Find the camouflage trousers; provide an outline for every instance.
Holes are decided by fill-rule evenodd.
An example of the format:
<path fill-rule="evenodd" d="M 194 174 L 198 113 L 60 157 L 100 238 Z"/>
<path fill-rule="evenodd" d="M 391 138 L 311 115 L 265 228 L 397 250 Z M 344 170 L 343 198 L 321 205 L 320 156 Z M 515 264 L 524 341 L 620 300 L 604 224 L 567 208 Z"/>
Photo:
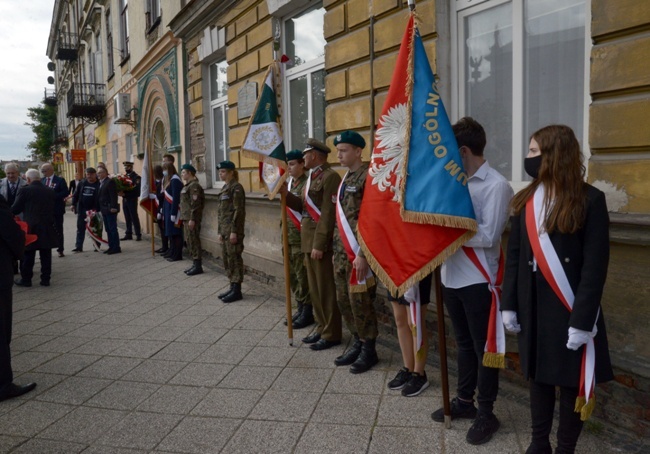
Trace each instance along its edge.
<path fill-rule="evenodd" d="M 244 267 L 242 255 L 244 249 L 243 238 L 238 238 L 237 244 L 231 244 L 226 235 L 222 243 L 222 256 L 225 268 L 228 278 L 231 283 L 240 283 L 243 281 Z"/>
<path fill-rule="evenodd" d="M 304 254 L 301 250 L 300 246 L 289 245 L 290 277 L 290 284 L 292 292 L 296 302 L 311 305 L 311 300 L 309 292 L 309 287 L 307 275 L 307 272 L 304 261 Z"/>
<path fill-rule="evenodd" d="M 377 317 L 374 305 L 376 293 L 376 285 L 364 292 L 354 293 L 349 293 L 349 285 L 352 269 L 352 265 L 348 262 L 344 263 L 336 263 L 334 277 L 336 289 L 337 302 L 343 319 L 351 334 L 356 335 L 362 339 L 376 339 L 378 334 L 378 328 Z"/>
<path fill-rule="evenodd" d="M 189 226 L 188 221 L 183 221 L 184 233 L 184 238 L 186 242 L 187 246 L 188 252 L 191 256 L 193 260 L 202 260 L 202 251 L 200 237 L 201 223 L 197 222 L 193 230 L 190 230 Z"/>

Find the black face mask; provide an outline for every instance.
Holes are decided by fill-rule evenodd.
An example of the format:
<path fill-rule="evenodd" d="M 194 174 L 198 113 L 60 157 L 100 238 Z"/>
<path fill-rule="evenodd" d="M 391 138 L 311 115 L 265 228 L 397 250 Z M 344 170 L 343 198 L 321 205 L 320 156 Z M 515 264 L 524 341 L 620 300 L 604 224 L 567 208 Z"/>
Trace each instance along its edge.
<path fill-rule="evenodd" d="M 540 170 L 542 160 L 542 156 L 540 155 L 533 157 L 528 157 L 524 159 L 524 169 L 527 174 L 533 178 L 537 178 Z"/>

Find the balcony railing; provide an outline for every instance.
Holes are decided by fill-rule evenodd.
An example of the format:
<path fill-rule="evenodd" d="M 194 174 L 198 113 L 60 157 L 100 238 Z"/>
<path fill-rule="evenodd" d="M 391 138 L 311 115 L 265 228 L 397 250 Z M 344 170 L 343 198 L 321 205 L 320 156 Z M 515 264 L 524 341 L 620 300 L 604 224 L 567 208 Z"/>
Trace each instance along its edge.
<path fill-rule="evenodd" d="M 73 83 L 67 94 L 68 112 L 68 117 L 78 118 L 82 118 L 90 123 L 94 123 L 101 119 L 105 114 L 105 109 L 106 99 L 105 94 L 106 88 L 105 84 L 79 83 Z"/>
<path fill-rule="evenodd" d="M 57 51 L 56 58 L 60 60 L 66 60 L 73 61 L 77 59 L 78 53 L 78 38 L 77 34 L 71 33 L 60 33 L 58 38 L 57 45 Z"/>
<path fill-rule="evenodd" d="M 63 127 L 54 127 L 52 132 L 53 136 L 53 144 L 56 145 L 61 145 L 66 144 L 68 143 L 68 139 L 67 128 Z"/>
<path fill-rule="evenodd" d="M 56 91 L 53 89 L 49 89 L 45 88 L 44 91 L 44 104 L 49 106 L 53 106 L 53 107 L 57 106 L 57 100 Z"/>

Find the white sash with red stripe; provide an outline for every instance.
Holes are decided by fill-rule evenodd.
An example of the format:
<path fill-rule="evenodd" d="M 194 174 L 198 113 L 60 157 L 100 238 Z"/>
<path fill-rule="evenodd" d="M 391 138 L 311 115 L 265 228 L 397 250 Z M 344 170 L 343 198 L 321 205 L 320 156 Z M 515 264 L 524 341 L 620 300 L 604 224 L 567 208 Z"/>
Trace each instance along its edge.
<path fill-rule="evenodd" d="M 304 198 L 307 211 L 312 219 L 317 223 L 320 219 L 321 212 L 320 210 L 309 196 L 309 191 L 311 183 L 312 174 L 314 173 L 314 169 L 311 169 L 305 187 L 305 194 Z"/>
<path fill-rule="evenodd" d="M 349 170 L 342 180 L 337 191 L 336 218 L 341 239 L 349 261 L 352 265 L 360 251 L 360 247 L 349 223 L 344 213 L 340 202 L 342 189 L 345 179 L 349 173 Z M 356 271 L 353 265 L 350 280 L 350 293 L 357 293 L 365 291 L 369 288 L 376 284 L 375 283 L 374 277 L 369 267 L 366 276 L 362 277 L 357 276 Z"/>
<path fill-rule="evenodd" d="M 292 209 L 288 206 L 286 206 L 287 213 L 289 218 L 294 225 L 297 229 L 299 231 L 301 231 L 301 227 L 302 213 Z M 293 182 L 293 177 L 290 177 L 288 181 L 288 185 L 289 189 L 291 189 Z"/>
<path fill-rule="evenodd" d="M 86 217 L 85 219 L 86 223 L 85 227 L 87 236 L 89 236 L 94 242 L 91 243 L 95 249 L 99 250 L 95 242 L 104 243 L 102 244 L 107 244 L 109 242 L 100 237 L 92 230 L 91 223 L 93 219 L 97 214 L 96 210 L 87 210 L 86 213 Z"/>
<path fill-rule="evenodd" d="M 526 203 L 526 228 L 533 253 L 539 269 L 554 292 L 568 311 L 572 313 L 575 296 L 562 265 L 549 236 L 544 227 L 544 187 L 540 183 L 535 193 Z M 595 347 L 593 337 L 590 337 L 583 350 L 583 357 L 581 367 L 581 373 L 578 397 L 576 403 L 575 411 L 580 413 L 583 421 L 589 417 L 595 405 L 594 387 L 595 383 Z"/>
<path fill-rule="evenodd" d="M 462 247 L 463 251 L 483 276 L 488 284 L 492 297 L 486 345 L 484 348 L 483 363 L 484 367 L 505 368 L 505 334 L 500 307 L 501 295 L 501 285 L 503 281 L 504 267 L 504 260 L 503 251 L 500 250 L 499 264 L 496 276 L 490 272 L 490 268 L 483 248 L 478 248 Z"/>

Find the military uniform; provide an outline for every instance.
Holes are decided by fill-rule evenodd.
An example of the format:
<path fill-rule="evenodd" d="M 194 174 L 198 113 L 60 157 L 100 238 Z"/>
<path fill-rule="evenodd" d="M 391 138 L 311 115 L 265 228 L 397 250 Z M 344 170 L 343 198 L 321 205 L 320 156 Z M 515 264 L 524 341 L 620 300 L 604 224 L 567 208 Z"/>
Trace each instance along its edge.
<path fill-rule="evenodd" d="M 129 172 L 126 172 L 126 176 L 133 182 L 134 186 L 132 190 L 124 192 L 122 203 L 126 226 L 125 236 L 122 240 L 127 240 L 132 238 L 132 234 L 135 233 L 137 239 L 141 239 L 141 229 L 140 220 L 138 214 L 138 197 L 140 196 L 141 180 L 140 176 L 133 170 Z"/>
<path fill-rule="evenodd" d="M 309 287 L 307 275 L 307 271 L 305 267 L 305 257 L 301 247 L 301 232 L 292 222 L 288 222 L 288 235 L 290 268 L 290 285 L 297 303 L 311 305 L 311 300 L 309 292 Z M 297 179 L 292 179 L 292 183 L 289 189 L 291 193 L 300 198 L 307 182 L 307 175 L 305 174 Z"/>
<path fill-rule="evenodd" d="M 244 247 L 245 199 L 245 192 L 243 187 L 240 183 L 233 179 L 223 187 L 222 191 L 218 194 L 219 204 L 218 212 L 219 234 L 222 239 L 222 255 L 226 271 L 230 282 L 240 284 L 243 280 L 244 268 L 242 255 Z M 231 244 L 229 238 L 231 233 L 237 234 L 237 244 Z"/>
<path fill-rule="evenodd" d="M 201 222 L 205 198 L 203 189 L 199 183 L 198 180 L 194 179 L 185 184 L 181 192 L 180 201 L 180 218 L 183 222 L 184 232 L 184 238 L 187 244 L 188 250 L 193 260 L 202 260 L 202 251 L 200 239 Z M 194 229 L 190 229 L 188 221 L 195 221 Z"/>
<path fill-rule="evenodd" d="M 363 339 L 376 339 L 378 333 L 376 312 L 374 307 L 375 291 L 374 285 L 366 291 L 351 293 L 349 287 L 353 267 L 349 260 L 343 244 L 340 231 L 337 227 L 334 232 L 334 253 L 335 279 L 337 302 L 343 318 L 350 332 L 356 337 Z M 343 181 L 338 199 L 340 205 L 352 231 L 355 233 L 369 164 L 364 164 L 354 172 L 349 172 Z"/>

